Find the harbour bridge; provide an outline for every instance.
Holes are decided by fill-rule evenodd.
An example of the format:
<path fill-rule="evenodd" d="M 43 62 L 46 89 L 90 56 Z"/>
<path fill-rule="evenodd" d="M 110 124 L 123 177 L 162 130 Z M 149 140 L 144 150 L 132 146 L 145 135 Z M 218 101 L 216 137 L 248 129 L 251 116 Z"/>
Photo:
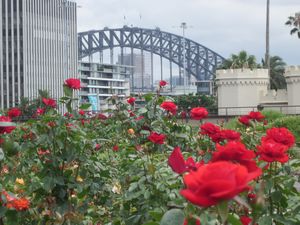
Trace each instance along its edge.
<path fill-rule="evenodd" d="M 120 51 L 118 64 L 124 64 L 124 55 L 129 56 L 131 65 L 133 65 L 134 50 L 139 50 L 142 56 L 147 52 L 150 54 L 150 68 L 151 86 L 153 89 L 154 75 L 154 70 L 153 55 L 160 57 L 160 65 L 161 79 L 168 79 L 172 81 L 174 68 L 176 65 L 178 68 L 179 82 L 185 81 L 190 82 L 191 76 L 196 80 L 199 92 L 208 92 L 207 84 L 209 84 L 213 78 L 217 67 L 224 62 L 224 57 L 210 49 L 196 42 L 182 36 L 162 31 L 159 28 L 155 29 L 149 29 L 125 26 L 122 28 L 113 29 L 105 28 L 102 30 L 94 30 L 78 33 L 78 47 L 79 61 L 88 58 L 91 62 L 95 54 L 99 55 L 99 61 L 103 64 L 103 52 L 108 50 L 110 57 L 110 64 L 114 64 L 114 49 L 118 48 Z M 141 62 L 142 69 L 141 72 L 142 84 L 141 91 L 147 91 L 144 85 L 146 75 L 144 71 L 145 64 L 143 56 Z M 169 74 L 163 77 L 163 59 L 169 63 Z M 132 83 L 135 78 L 132 69 L 131 76 Z M 125 53 L 128 48 L 130 53 Z M 172 89 L 173 82 L 170 83 Z"/>

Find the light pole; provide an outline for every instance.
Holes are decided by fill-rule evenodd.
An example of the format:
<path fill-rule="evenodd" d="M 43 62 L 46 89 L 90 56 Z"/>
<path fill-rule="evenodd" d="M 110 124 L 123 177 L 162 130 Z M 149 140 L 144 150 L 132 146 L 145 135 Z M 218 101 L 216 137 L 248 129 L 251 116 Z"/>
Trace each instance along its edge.
<path fill-rule="evenodd" d="M 270 59 L 270 26 L 270 0 L 267 0 L 266 15 L 266 45 L 265 62 L 265 68 L 268 69 L 268 74 L 269 84 L 268 86 L 270 90 L 271 86 L 271 82 Z"/>
<path fill-rule="evenodd" d="M 181 29 L 182 27 L 182 35 L 183 39 L 182 40 L 183 56 L 183 80 L 184 96 L 186 93 L 186 47 L 185 32 L 186 28 L 187 30 L 187 26 L 186 22 L 182 22 L 180 26 Z"/>

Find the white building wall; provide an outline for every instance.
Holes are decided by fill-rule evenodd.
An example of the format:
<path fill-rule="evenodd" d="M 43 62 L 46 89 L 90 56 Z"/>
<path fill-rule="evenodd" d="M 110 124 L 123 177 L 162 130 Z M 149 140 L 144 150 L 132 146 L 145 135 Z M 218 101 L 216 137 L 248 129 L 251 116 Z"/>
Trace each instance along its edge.
<path fill-rule="evenodd" d="M 216 83 L 218 87 L 218 101 L 219 115 L 233 115 L 246 114 L 251 110 L 255 109 L 260 102 L 260 95 L 267 92 L 268 82 L 268 71 L 264 69 L 251 70 L 249 69 L 235 69 L 233 70 L 218 70 L 216 77 Z"/>
<path fill-rule="evenodd" d="M 296 105 L 300 106 L 300 66 L 291 66 L 286 68 L 285 77 L 286 77 L 288 94 L 288 105 L 292 106 L 296 106 Z"/>

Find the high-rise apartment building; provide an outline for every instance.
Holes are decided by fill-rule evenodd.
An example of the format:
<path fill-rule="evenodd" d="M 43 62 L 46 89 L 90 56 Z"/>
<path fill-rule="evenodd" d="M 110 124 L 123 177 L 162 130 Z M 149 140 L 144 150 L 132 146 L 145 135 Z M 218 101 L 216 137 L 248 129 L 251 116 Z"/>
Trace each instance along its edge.
<path fill-rule="evenodd" d="M 0 108 L 7 108 L 15 106 L 19 103 L 21 97 L 36 98 L 39 90 L 48 90 L 51 96 L 55 98 L 61 97 L 63 93 L 63 83 L 66 78 L 73 77 L 77 77 L 77 65 L 78 61 L 77 50 L 77 26 L 76 3 L 66 0 L 0 0 L 0 100 Z"/>
<path fill-rule="evenodd" d="M 82 83 L 82 87 L 80 93 L 79 92 L 81 102 L 88 102 L 92 103 L 92 110 L 101 110 L 112 109 L 113 107 L 112 102 L 108 100 L 114 97 L 119 100 L 123 100 L 130 95 L 130 89 L 129 80 L 131 67 L 122 65 L 103 64 L 88 62 L 79 62 L 79 68 L 80 78 Z"/>
<path fill-rule="evenodd" d="M 118 59 L 118 63 L 125 65 L 133 66 L 133 68 L 130 85 L 131 85 L 131 91 L 134 92 L 142 92 L 151 91 L 152 89 L 152 85 L 150 61 L 150 56 L 146 53 L 142 54 L 144 55 L 133 53 L 135 54 L 125 54 L 123 55 L 123 59 L 121 60 L 122 55 L 119 55 Z"/>

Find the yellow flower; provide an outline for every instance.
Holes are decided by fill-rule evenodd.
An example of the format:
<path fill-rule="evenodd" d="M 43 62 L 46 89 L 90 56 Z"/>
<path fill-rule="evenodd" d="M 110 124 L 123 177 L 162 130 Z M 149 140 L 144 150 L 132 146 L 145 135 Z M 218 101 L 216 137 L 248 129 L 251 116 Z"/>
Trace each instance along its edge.
<path fill-rule="evenodd" d="M 121 187 L 120 183 L 116 182 L 113 187 L 112 190 L 113 193 L 117 194 L 121 194 Z"/>
<path fill-rule="evenodd" d="M 83 181 L 82 177 L 79 176 L 79 174 L 76 178 L 76 181 L 80 183 L 84 182 Z"/>
<path fill-rule="evenodd" d="M 16 178 L 16 182 L 15 180 L 16 183 L 21 185 L 25 185 L 24 179 L 22 178 Z"/>

